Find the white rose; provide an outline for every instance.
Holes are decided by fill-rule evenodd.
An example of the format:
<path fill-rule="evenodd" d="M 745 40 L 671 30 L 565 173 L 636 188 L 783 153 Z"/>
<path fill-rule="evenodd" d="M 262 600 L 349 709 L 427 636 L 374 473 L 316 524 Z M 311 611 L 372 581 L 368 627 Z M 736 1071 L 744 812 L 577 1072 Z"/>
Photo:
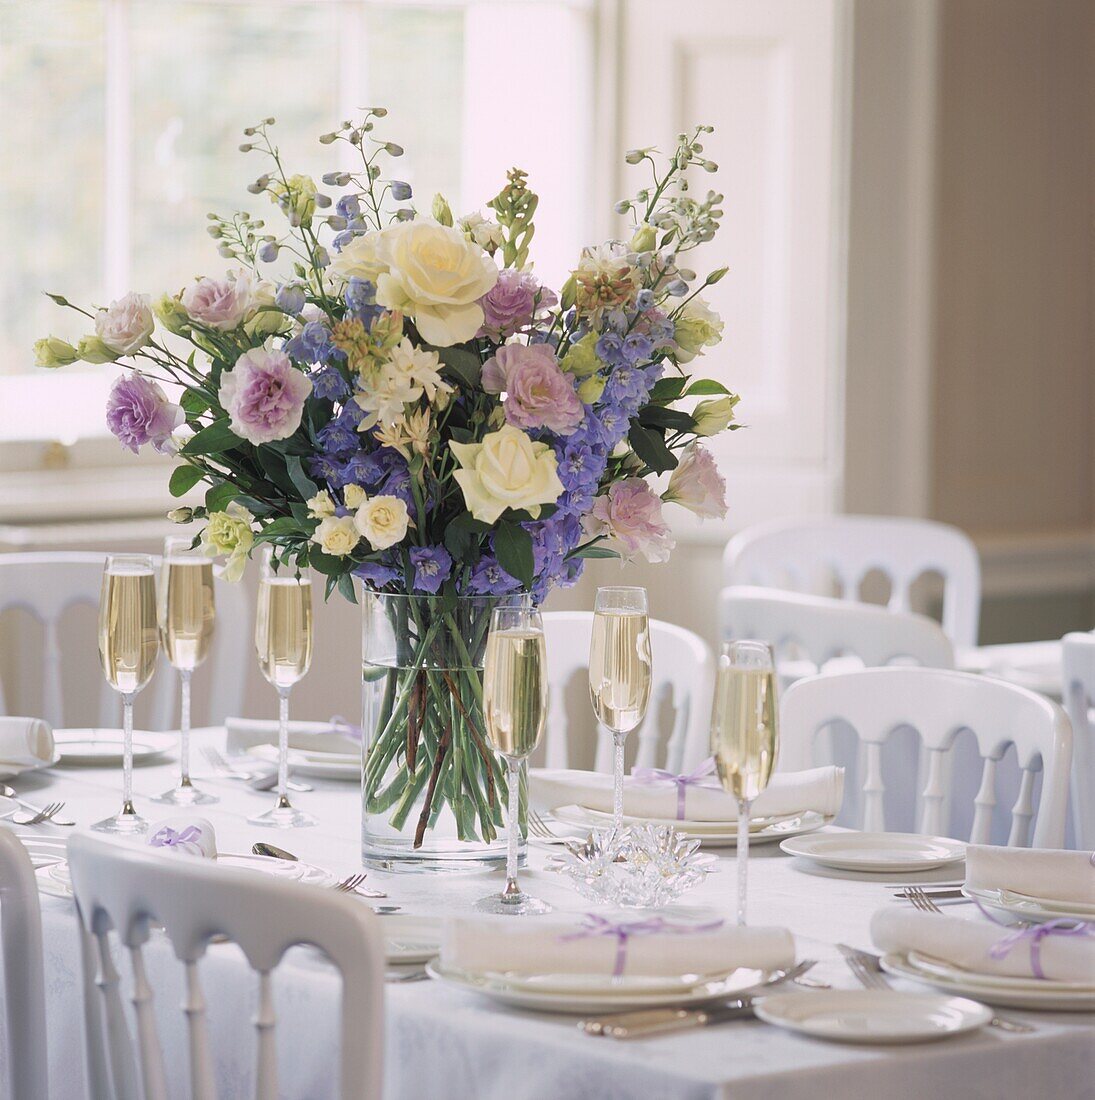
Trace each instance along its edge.
<path fill-rule="evenodd" d="M 366 492 L 360 485 L 354 484 L 349 484 L 344 487 L 343 492 L 344 501 L 347 508 L 356 509 L 366 500 Z"/>
<path fill-rule="evenodd" d="M 306 501 L 309 516 L 318 519 L 323 519 L 334 515 L 336 507 L 328 491 L 324 489 Z"/>
<path fill-rule="evenodd" d="M 380 274 L 387 270 L 385 262 L 381 260 L 378 254 L 378 246 L 381 239 L 389 230 L 373 232 L 354 238 L 346 244 L 338 254 L 334 256 L 327 270 L 330 275 L 347 283 L 353 277 L 367 280 L 375 284 Z"/>
<path fill-rule="evenodd" d="M 534 517 L 538 515 L 540 505 L 554 503 L 564 490 L 558 477 L 556 457 L 547 443 L 534 442 L 520 428 L 507 424 L 477 444 L 449 443 L 462 468 L 453 472 L 473 517 L 488 524 L 494 523 L 507 508 L 527 509 Z"/>
<path fill-rule="evenodd" d="M 360 535 L 355 526 L 354 518 L 350 516 L 340 517 L 330 516 L 322 520 L 313 534 L 311 541 L 318 544 L 324 553 L 336 557 L 342 557 L 351 553 L 360 540 Z"/>
<path fill-rule="evenodd" d="M 400 542 L 406 534 L 409 524 L 409 516 L 406 504 L 402 499 L 389 495 L 380 495 L 366 500 L 358 509 L 353 519 L 356 528 L 369 542 L 374 549 L 381 550 L 386 549 Z"/>
<path fill-rule="evenodd" d="M 485 218 L 478 212 L 472 212 L 460 218 L 458 224 L 465 234 L 476 244 L 485 249 L 497 249 L 503 245 L 504 241 L 502 228 L 498 222 Z"/>
<path fill-rule="evenodd" d="M 483 323 L 484 315 L 478 302 L 494 285 L 498 277 L 498 268 L 486 253 L 459 230 L 431 221 L 418 219 L 396 225 L 380 234 L 377 243 L 377 253 L 387 270 L 377 277 L 377 303 L 389 309 L 398 309 L 411 316 L 424 340 L 432 345 L 443 347 L 471 340 Z"/>
<path fill-rule="evenodd" d="M 132 293 L 112 303 L 107 309 L 99 311 L 95 318 L 96 334 L 108 348 L 120 355 L 133 354 L 148 343 L 154 330 L 155 320 L 148 296 Z"/>

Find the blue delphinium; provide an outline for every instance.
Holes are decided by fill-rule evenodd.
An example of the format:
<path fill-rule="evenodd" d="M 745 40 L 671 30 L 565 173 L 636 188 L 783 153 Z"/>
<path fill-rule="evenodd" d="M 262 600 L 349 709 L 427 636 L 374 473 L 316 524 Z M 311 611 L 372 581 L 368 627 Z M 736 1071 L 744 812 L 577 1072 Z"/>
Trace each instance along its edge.
<path fill-rule="evenodd" d="M 342 401 L 348 398 L 352 392 L 350 385 L 337 367 L 333 366 L 327 366 L 312 374 L 313 394 L 318 398 L 334 401 Z"/>
<path fill-rule="evenodd" d="M 333 344 L 330 330 L 321 321 L 310 321 L 305 324 L 300 332 L 285 344 L 284 349 L 291 357 L 299 361 L 310 363 L 326 363 L 333 360 L 343 360 L 346 355 Z"/>
<path fill-rule="evenodd" d="M 445 548 L 440 546 L 413 547 L 409 553 L 414 572 L 413 591 L 435 595 L 451 574 L 453 565 L 451 556 Z"/>
<path fill-rule="evenodd" d="M 501 567 L 493 555 L 484 555 L 473 568 L 466 586 L 466 594 L 479 595 L 500 595 L 516 591 L 520 586 L 520 582 L 514 578 Z"/>

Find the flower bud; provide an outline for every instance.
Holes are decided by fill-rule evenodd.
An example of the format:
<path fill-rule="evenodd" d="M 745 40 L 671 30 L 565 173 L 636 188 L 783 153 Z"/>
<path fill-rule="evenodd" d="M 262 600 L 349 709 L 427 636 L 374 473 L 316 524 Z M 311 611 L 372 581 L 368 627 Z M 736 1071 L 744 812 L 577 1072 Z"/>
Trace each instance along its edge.
<path fill-rule="evenodd" d="M 432 215 L 435 220 L 442 225 L 451 227 L 454 223 L 451 208 L 444 196 L 439 193 L 434 196 L 432 207 Z"/>
<path fill-rule="evenodd" d="M 53 336 L 37 340 L 34 345 L 35 361 L 36 366 L 48 368 L 56 368 L 68 365 L 81 358 L 76 348 L 59 338 Z"/>
<path fill-rule="evenodd" d="M 103 364 L 118 359 L 118 353 L 110 348 L 98 335 L 89 335 L 84 337 L 78 342 L 76 350 L 79 358 L 86 362 L 94 364 Z"/>
<path fill-rule="evenodd" d="M 181 507 L 167 511 L 166 518 L 172 522 L 178 524 L 184 524 L 192 522 L 194 509 L 190 507 Z"/>
<path fill-rule="evenodd" d="M 391 189 L 391 193 L 393 200 L 401 202 L 412 198 L 412 189 L 409 184 L 404 181 L 398 180 L 392 180 L 390 184 Z"/>
<path fill-rule="evenodd" d="M 736 394 L 701 402 L 693 412 L 696 433 L 701 436 L 713 436 L 725 430 L 734 417 L 734 410 L 739 398 Z"/>
<path fill-rule="evenodd" d="M 165 294 L 151 304 L 153 311 L 165 329 L 176 335 L 185 335 L 189 328 L 189 316 L 179 300 L 171 295 Z"/>
<path fill-rule="evenodd" d="M 636 230 L 630 243 L 630 248 L 637 252 L 651 252 L 656 246 L 656 229 L 648 223 L 642 223 Z"/>
<path fill-rule="evenodd" d="M 599 375 L 593 375 L 582 382 L 577 391 L 579 398 L 584 404 L 591 405 L 601 399 L 607 380 Z"/>

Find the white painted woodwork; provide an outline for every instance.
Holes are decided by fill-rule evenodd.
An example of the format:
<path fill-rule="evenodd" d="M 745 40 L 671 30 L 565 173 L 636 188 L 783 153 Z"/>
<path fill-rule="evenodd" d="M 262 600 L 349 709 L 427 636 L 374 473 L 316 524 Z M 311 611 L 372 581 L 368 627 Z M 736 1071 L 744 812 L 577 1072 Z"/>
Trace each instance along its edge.
<path fill-rule="evenodd" d="M 1074 740 L 1071 798 L 1073 830 L 1077 849 L 1095 849 L 1095 724 L 1092 720 L 1092 709 L 1095 705 L 1095 633 L 1068 633 L 1063 640 L 1063 698 L 1072 724 Z"/>

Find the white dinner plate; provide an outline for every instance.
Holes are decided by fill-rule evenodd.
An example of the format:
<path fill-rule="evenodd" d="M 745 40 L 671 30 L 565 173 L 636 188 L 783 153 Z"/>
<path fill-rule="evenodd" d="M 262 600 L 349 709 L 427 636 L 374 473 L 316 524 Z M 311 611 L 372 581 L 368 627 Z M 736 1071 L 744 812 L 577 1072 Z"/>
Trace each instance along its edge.
<path fill-rule="evenodd" d="M 909 951 L 906 956 L 909 964 L 926 973 L 935 975 L 950 981 L 963 981 L 971 979 L 981 985 L 1016 991 L 1033 991 L 1044 992 L 1047 986 L 1047 980 L 1037 978 L 973 972 L 949 962 L 915 951 Z M 1070 982 L 1054 981 L 1049 983 L 1056 990 L 1067 993 L 1095 994 L 1095 982 Z"/>
<path fill-rule="evenodd" d="M 19 764 L 9 763 L 0 764 L 0 780 L 9 780 L 27 772 L 56 765 L 61 759 L 55 747 L 52 757 L 47 760 L 37 760 L 32 763 Z"/>
<path fill-rule="evenodd" d="M 722 978 L 689 985 L 678 984 L 667 988 L 644 988 L 607 976 L 566 976 L 567 982 L 563 988 L 539 984 L 535 978 L 476 974 L 442 967 L 439 959 L 435 958 L 425 965 L 429 977 L 448 985 L 479 994 L 508 1005 L 550 1012 L 568 1013 L 695 1005 L 752 992 L 769 978 L 771 972 L 741 968 Z"/>
<path fill-rule="evenodd" d="M 865 872 L 904 872 L 929 869 L 963 861 L 965 854 L 966 844 L 948 838 L 905 833 L 865 832 L 847 831 L 809 837 L 800 837 L 784 840 L 780 846 L 783 851 L 832 868 Z"/>
<path fill-rule="evenodd" d="M 306 777 L 358 781 L 361 775 L 361 755 L 296 749 L 291 748 L 288 753 L 289 768 L 293 773 Z M 278 750 L 275 745 L 254 745 L 248 750 L 250 755 L 268 763 L 276 763 L 278 758 Z"/>
<path fill-rule="evenodd" d="M 902 1044 L 944 1039 L 983 1027 L 992 1017 L 991 1011 L 975 1001 L 960 997 L 887 991 L 831 990 L 778 994 L 758 1000 L 755 1009 L 757 1017 L 768 1023 L 814 1037 L 833 1041 L 875 1044 Z"/>
<path fill-rule="evenodd" d="M 382 927 L 385 938 L 386 962 L 390 964 L 422 964 L 436 956 L 440 946 L 442 923 L 439 919 L 410 915 L 392 914 L 385 917 Z"/>
<path fill-rule="evenodd" d="M 640 817 L 624 814 L 622 820 L 625 825 L 671 826 L 683 832 L 699 834 L 706 832 L 725 834 L 732 829 L 736 834 L 737 822 L 688 819 L 681 819 L 646 817 Z M 772 825 L 781 823 L 801 815 L 797 814 L 784 814 L 775 816 L 751 818 L 749 826 L 750 834 L 762 831 Z M 593 822 L 599 825 L 611 825 L 613 818 L 613 814 L 588 807 L 578 806 Z"/>
<path fill-rule="evenodd" d="M 816 831 L 831 822 L 832 818 L 813 811 L 773 821 L 757 831 L 750 831 L 750 844 L 763 844 Z M 667 822 L 688 838 L 700 840 L 705 847 L 735 847 L 737 842 L 737 822 L 722 823 L 702 822 L 702 828 L 692 829 L 689 822 Z M 561 806 L 551 811 L 551 815 L 560 822 L 587 830 L 593 827 L 603 827 L 611 821 L 611 816 L 579 806 Z M 631 822 L 642 824 L 657 824 L 662 822 L 632 817 Z"/>
<path fill-rule="evenodd" d="M 1070 989 L 1070 984 L 1040 980 L 1037 987 L 1002 985 L 985 979 L 992 976 L 979 975 L 956 968 L 954 977 L 946 976 L 937 970 L 938 964 L 926 967 L 905 953 L 889 953 L 881 958 L 881 967 L 888 973 L 930 985 L 947 993 L 970 996 L 991 1004 L 1008 1007 L 1042 1010 L 1095 1012 L 1095 992 L 1077 991 Z"/>
<path fill-rule="evenodd" d="M 123 760 L 123 731 L 116 729 L 73 728 L 54 730 L 59 766 L 102 767 L 120 765 Z M 138 764 L 154 760 L 174 749 L 178 734 L 135 730 L 133 734 L 133 761 Z"/>
<path fill-rule="evenodd" d="M 964 885 L 963 892 L 965 896 L 982 904 L 987 908 L 1039 923 L 1065 918 L 1089 921 L 1095 921 L 1095 907 L 1080 903 L 1035 897 L 1004 889 L 975 888 Z"/>

